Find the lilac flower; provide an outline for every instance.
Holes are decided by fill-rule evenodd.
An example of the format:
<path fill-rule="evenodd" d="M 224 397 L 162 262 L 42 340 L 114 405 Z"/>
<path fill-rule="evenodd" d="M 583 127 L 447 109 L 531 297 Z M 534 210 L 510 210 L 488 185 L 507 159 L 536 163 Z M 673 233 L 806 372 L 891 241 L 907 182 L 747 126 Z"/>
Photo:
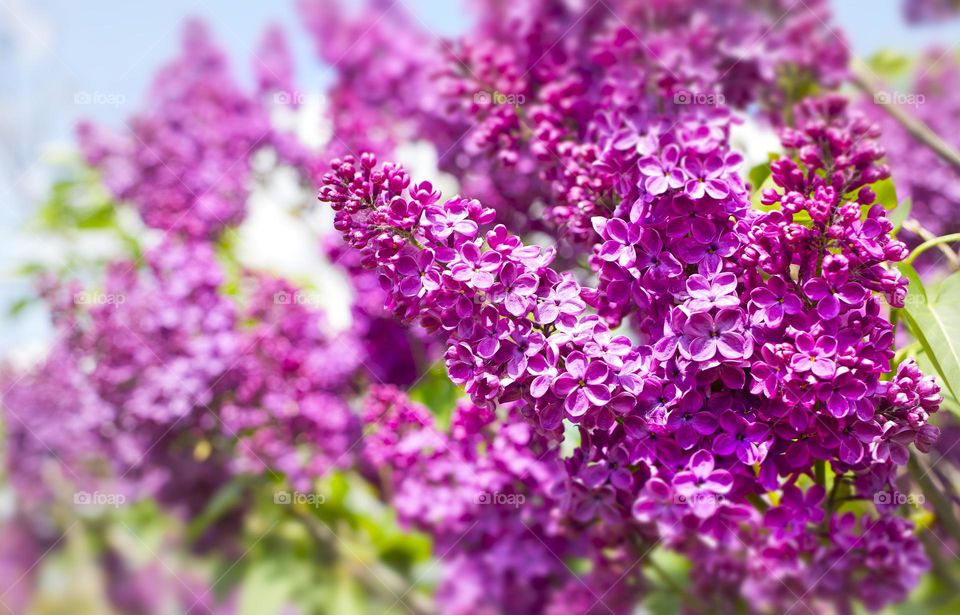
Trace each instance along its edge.
<path fill-rule="evenodd" d="M 662 279 L 679 274 L 682 270 L 682 266 L 673 254 L 663 249 L 663 244 L 659 235 L 654 229 L 644 229 L 637 246 L 637 254 L 636 265 L 641 271 L 645 271 L 655 279 Z"/>
<path fill-rule="evenodd" d="M 811 300 L 816 301 L 818 314 L 825 319 L 835 318 L 840 314 L 841 304 L 853 307 L 861 306 L 865 298 L 865 289 L 857 283 L 849 282 L 837 288 L 821 278 L 815 278 L 808 281 L 803 288 L 804 292 Z"/>
<path fill-rule="evenodd" d="M 434 264 L 434 254 L 430 251 L 426 250 L 421 252 L 415 257 L 405 256 L 398 259 L 396 266 L 398 274 L 402 277 L 399 284 L 400 291 L 406 296 L 413 297 L 420 295 L 423 290 L 430 291 L 437 290 L 440 286 L 441 281 L 440 270 Z"/>
<path fill-rule="evenodd" d="M 455 280 L 468 283 L 476 288 L 484 290 L 490 289 L 495 283 L 495 274 L 500 268 L 502 259 L 499 253 L 492 251 L 482 253 L 474 243 L 468 242 L 460 246 L 456 259 L 451 262 L 450 269 L 451 275 Z"/>
<path fill-rule="evenodd" d="M 598 255 L 602 259 L 606 261 L 614 261 L 625 267 L 631 266 L 636 261 L 636 252 L 634 246 L 640 239 L 640 228 L 634 224 L 629 224 L 618 218 L 607 219 L 598 217 L 594 219 L 593 226 L 605 241 L 601 246 Z"/>
<path fill-rule="evenodd" d="M 691 225 L 691 236 L 683 238 L 678 244 L 678 255 L 686 264 L 700 264 L 701 270 L 716 271 L 724 259 L 734 254 L 739 246 L 739 241 L 734 233 L 718 231 L 711 223 Z"/>
<path fill-rule="evenodd" d="M 671 189 L 676 189 L 684 186 L 684 176 L 678 167 L 680 155 L 680 150 L 674 143 L 664 148 L 659 157 L 649 157 L 642 160 L 638 163 L 638 168 L 643 178 L 640 183 L 648 193 L 655 196 L 660 195 Z"/>
<path fill-rule="evenodd" d="M 511 262 L 507 262 L 500 271 L 500 286 L 495 289 L 494 294 L 498 301 L 502 301 L 510 314 L 518 317 L 524 315 L 529 309 L 531 298 L 538 288 L 539 281 L 536 275 L 532 273 L 522 273 L 519 267 Z"/>
<path fill-rule="evenodd" d="M 867 390 L 866 385 L 852 375 L 850 371 L 845 368 L 841 368 L 832 380 L 817 385 L 818 398 L 825 402 L 827 408 L 832 415 L 837 418 L 842 418 L 855 411 L 858 402 L 865 397 Z"/>
<path fill-rule="evenodd" d="M 791 358 L 790 367 L 799 372 L 810 372 L 819 377 L 825 379 L 832 378 L 836 371 L 836 363 L 835 356 L 837 348 L 837 340 L 829 336 L 823 336 L 816 340 L 809 334 L 804 333 L 798 336 L 796 342 L 797 351 Z"/>
<path fill-rule="evenodd" d="M 807 524 L 819 524 L 823 519 L 825 514 L 821 504 L 826 495 L 825 489 L 819 485 L 815 485 L 809 488 L 805 494 L 795 485 L 789 485 L 784 488 L 782 497 L 779 505 L 767 511 L 764 517 L 764 525 L 776 530 L 775 535 L 778 539 L 792 538 L 801 535 L 806 529 Z"/>
<path fill-rule="evenodd" d="M 725 495 L 729 493 L 733 485 L 733 478 L 729 471 L 715 468 L 714 458 L 708 451 L 700 450 L 692 456 L 686 470 L 677 473 L 673 478 L 672 485 L 677 495 L 690 506 L 694 514 L 701 519 L 709 518 L 716 512 L 723 500 Z"/>
<path fill-rule="evenodd" d="M 431 233 L 439 240 L 444 240 L 454 234 L 466 237 L 475 237 L 478 231 L 478 224 L 470 218 L 470 212 L 462 202 L 455 206 L 440 208 L 430 208 L 425 210 L 423 214 L 423 224 L 430 228 Z"/>
<path fill-rule="evenodd" d="M 688 178 L 685 185 L 685 193 L 692 199 L 699 200 L 706 194 L 715 199 L 722 199 L 729 195 L 730 189 L 723 179 L 725 169 L 724 162 L 719 156 L 710 156 L 703 162 L 696 157 L 689 155 L 683 158 L 682 167 Z"/>
<path fill-rule="evenodd" d="M 639 400 L 645 407 L 645 418 L 652 424 L 664 426 L 667 422 L 667 415 L 670 410 L 677 402 L 681 395 L 679 388 L 672 383 L 664 384 L 657 380 L 652 380 L 645 383 Z"/>
<path fill-rule="evenodd" d="M 798 314 L 802 311 L 803 305 L 799 297 L 788 289 L 787 285 L 780 276 L 770 278 L 765 286 L 755 288 L 750 295 L 751 302 L 760 309 L 758 313 L 763 322 L 772 327 L 779 327 L 785 316 Z"/>
<path fill-rule="evenodd" d="M 737 285 L 736 276 L 731 273 L 721 273 L 710 278 L 697 274 L 691 275 L 687 281 L 687 291 L 691 299 L 686 305 L 694 312 L 706 312 L 716 308 L 731 308 L 739 305 L 740 301 L 735 292 Z"/>
<path fill-rule="evenodd" d="M 579 352 L 573 352 L 565 358 L 565 370 L 553 381 L 552 388 L 557 395 L 565 398 L 564 407 L 570 416 L 579 417 L 586 413 L 591 404 L 600 406 L 610 401 L 611 397 L 609 389 L 606 383 L 609 373 L 609 368 L 604 362 L 597 360 L 588 362 L 588 358 Z"/>
<path fill-rule="evenodd" d="M 566 280 L 550 290 L 549 294 L 539 302 L 534 312 L 534 317 L 539 324 L 546 325 L 552 324 L 564 315 L 573 316 L 581 313 L 585 308 L 585 304 L 580 298 L 580 288 L 574 280 Z"/>
<path fill-rule="evenodd" d="M 723 432 L 714 439 L 712 449 L 715 454 L 722 455 L 735 454 L 742 463 L 750 465 L 761 463 L 766 456 L 772 433 L 769 427 L 760 423 L 751 423 L 745 418 L 731 411 L 727 411 L 719 417 L 719 425 Z"/>
<path fill-rule="evenodd" d="M 749 346 L 742 332 L 741 312 L 734 309 L 724 309 L 719 312 L 715 318 L 706 313 L 696 313 L 690 316 L 684 327 L 680 347 L 681 354 L 693 361 L 704 362 L 712 360 L 718 353 L 725 359 L 742 359 L 748 351 Z"/>

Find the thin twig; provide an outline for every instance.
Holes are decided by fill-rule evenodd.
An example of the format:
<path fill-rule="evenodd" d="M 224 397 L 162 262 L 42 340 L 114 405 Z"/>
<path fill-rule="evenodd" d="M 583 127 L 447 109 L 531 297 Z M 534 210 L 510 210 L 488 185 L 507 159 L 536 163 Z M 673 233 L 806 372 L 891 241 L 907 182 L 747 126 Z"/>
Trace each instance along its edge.
<path fill-rule="evenodd" d="M 960 153 L 944 141 L 922 121 L 910 115 L 899 106 L 892 104 L 882 104 L 876 101 L 882 94 L 884 85 L 869 73 L 861 62 L 854 62 L 851 68 L 852 78 L 853 83 L 866 94 L 881 108 L 903 126 L 905 130 L 919 142 L 929 148 L 957 171 L 960 171 Z"/>
<path fill-rule="evenodd" d="M 953 251 L 948 244 L 951 241 L 960 241 L 960 234 L 955 234 L 942 237 L 938 237 L 933 233 L 922 226 L 916 219 L 911 218 L 903 222 L 903 228 L 919 236 L 924 241 L 921 245 L 914 249 L 906 261 L 906 264 L 911 264 L 918 256 L 931 247 L 937 247 L 945 256 L 949 262 L 952 270 L 956 271 L 960 269 L 960 255 Z"/>

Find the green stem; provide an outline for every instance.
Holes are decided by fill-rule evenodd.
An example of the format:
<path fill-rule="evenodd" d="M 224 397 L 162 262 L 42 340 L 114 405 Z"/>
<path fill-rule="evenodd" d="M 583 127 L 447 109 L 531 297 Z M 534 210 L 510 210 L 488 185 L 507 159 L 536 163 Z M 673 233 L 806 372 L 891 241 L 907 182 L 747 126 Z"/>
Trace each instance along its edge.
<path fill-rule="evenodd" d="M 908 465 L 908 469 L 911 476 L 921 489 L 926 499 L 932 505 L 938 521 L 941 525 L 956 541 L 960 543 L 960 522 L 958 522 L 954 513 L 952 504 L 946 499 L 931 479 L 915 456 L 911 455 Z"/>
<path fill-rule="evenodd" d="M 909 256 L 905 259 L 904 263 L 908 265 L 912 264 L 920 254 L 932 248 L 948 243 L 956 242 L 960 241 L 960 233 L 953 233 L 946 235 L 932 238 L 925 241 L 914 249 Z"/>
<path fill-rule="evenodd" d="M 893 104 L 882 104 L 878 101 L 883 92 L 888 88 L 871 75 L 867 74 L 869 70 L 862 62 L 852 63 L 853 82 L 856 86 L 873 99 L 875 104 L 880 107 L 895 120 L 917 141 L 931 150 L 943 160 L 954 168 L 960 170 L 960 154 L 948 144 L 925 123 L 904 111 L 900 106 Z"/>

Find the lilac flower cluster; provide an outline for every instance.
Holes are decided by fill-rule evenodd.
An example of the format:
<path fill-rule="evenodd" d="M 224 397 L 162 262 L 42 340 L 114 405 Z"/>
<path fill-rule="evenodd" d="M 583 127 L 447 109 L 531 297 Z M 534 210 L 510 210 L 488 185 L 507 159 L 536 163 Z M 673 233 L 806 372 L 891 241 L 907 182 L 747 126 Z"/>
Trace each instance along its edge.
<path fill-rule="evenodd" d="M 955 16 L 960 9 L 960 5 L 954 0 L 905 0 L 903 3 L 903 11 L 907 21 L 917 24 L 939 21 L 943 19 Z"/>
<path fill-rule="evenodd" d="M 367 266 L 376 267 L 389 294 L 387 307 L 404 320 L 416 320 L 447 338 L 447 371 L 480 408 L 510 401 L 548 437 L 557 438 L 564 419 L 578 425 L 583 439 L 567 466 L 558 509 L 579 524 L 601 522 L 605 531 L 661 540 L 704 563 L 700 596 L 730 596 L 730 576 L 709 574 L 712 565 L 737 570 L 734 586 L 749 588 L 758 601 L 789 608 L 798 601 L 776 585 L 795 584 L 816 600 L 841 600 L 841 594 L 819 589 L 815 563 L 830 556 L 812 541 L 827 513 L 838 519 L 839 502 L 824 497 L 823 470 L 829 463 L 836 485 L 851 483 L 860 499 L 893 489 L 896 466 L 905 463 L 909 443 L 928 451 L 938 431 L 926 421 L 941 403 L 937 386 L 911 363 L 902 363 L 894 380 L 881 380 L 891 367 L 893 334 L 877 293 L 893 305 L 903 305 L 907 281 L 883 264 L 906 257 L 905 245 L 889 237 L 892 226 L 869 186 L 887 177 L 875 126 L 847 110 L 843 98 L 809 99 L 797 108 L 797 127 L 783 129 L 783 145 L 795 156 L 775 161 L 770 172 L 777 188 L 764 193 L 765 212 L 750 209 L 737 155 L 728 151 L 722 116 L 694 114 L 658 138 L 647 158 L 636 157 L 625 177 L 627 207 L 592 222 L 600 239 L 591 262 L 598 275 L 597 288 L 582 288 L 573 276 L 549 267 L 554 251 L 527 245 L 494 221 L 495 212 L 461 196 L 442 202 L 429 183 L 414 184 L 403 169 L 391 163 L 378 166 L 372 154 L 335 160 L 319 194 L 336 212 L 336 225 Z M 901 585 L 888 585 L 872 604 L 901 600 L 926 563 L 914 557 Z M 904 532 L 881 533 L 910 553 L 918 553 L 916 538 Z M 756 563 L 742 560 L 744 542 L 771 556 Z M 639 345 L 613 330 L 629 314 Z M 782 491 L 783 503 L 761 519 L 755 501 L 770 503 Z M 887 522 L 888 511 L 878 509 L 879 521 L 863 516 L 861 530 Z M 818 482 L 804 497 L 797 486 L 801 479 Z M 827 531 L 849 531 L 848 523 L 837 522 Z M 851 562 L 850 583 L 859 575 Z"/>
<path fill-rule="evenodd" d="M 845 74 L 847 57 L 823 2 L 774 2 L 762 7 L 752 2 L 671 2 L 649 7 L 623 1 L 575 5 L 539 0 L 514 3 L 479 3 L 477 26 L 454 43 L 432 40 L 432 32 L 420 32 L 419 47 L 433 52 L 409 53 L 409 28 L 393 29 L 384 37 L 380 22 L 371 25 L 374 34 L 361 37 L 381 53 L 353 54 L 353 39 L 335 44 L 342 36 L 328 35 L 338 20 L 319 19 L 319 11 L 308 11 L 318 42 L 339 65 L 345 56 L 361 64 L 338 71 L 352 83 L 358 74 L 386 75 L 373 89 L 393 84 L 394 75 L 410 76 L 395 92 L 388 109 L 343 105 L 335 137 L 358 151 L 389 152 L 389 143 L 365 143 L 368 134 L 398 132 L 396 126 L 414 126 L 413 136 L 431 141 L 441 153 L 441 168 L 457 177 L 463 190 L 498 211 L 498 220 L 515 230 L 541 230 L 539 210 L 570 239 L 592 240 L 591 218 L 620 204 L 618 172 L 631 166 L 635 148 L 645 157 L 644 147 L 691 108 L 717 109 L 727 102 L 740 108 L 761 100 L 774 112 L 797 98 L 797 92 L 782 89 L 787 79 L 802 91 L 804 83 L 837 84 Z M 374 1 L 369 9 L 395 17 L 400 9 Z M 365 84 L 352 95 L 367 96 L 372 86 Z M 640 139 L 622 137 L 633 128 L 642 135 Z M 426 78 L 440 75 L 438 84 Z M 414 93 L 415 104 L 405 100 Z"/>
<path fill-rule="evenodd" d="M 239 468 L 257 474 L 273 471 L 283 473 L 296 488 L 307 490 L 314 480 L 332 468 L 350 466 L 350 453 L 360 436 L 360 422 L 347 404 L 354 379 L 363 366 L 364 352 L 351 331 L 332 336 L 321 311 L 283 299 L 296 296 L 298 290 L 287 282 L 260 276 L 246 313 L 246 319 L 256 324 L 245 333 L 246 348 L 237 358 L 237 376 L 231 396 L 224 401 L 221 412 L 228 432 L 240 435 L 235 462 Z"/>
<path fill-rule="evenodd" d="M 350 331 L 331 336 L 321 311 L 281 299 L 298 291 L 287 283 L 260 275 L 251 279 L 253 290 L 243 311 L 220 289 L 224 276 L 208 243 L 171 241 L 147 253 L 148 272 L 140 272 L 130 263 L 117 263 L 108 273 L 103 295 L 123 300 L 90 306 L 74 301 L 58 320 L 61 348 L 28 379 L 17 383 L 3 401 L 18 439 L 11 456 L 25 485 L 41 484 L 38 464 L 50 456 L 68 465 L 66 478 L 72 481 L 84 465 L 74 454 L 102 463 L 106 458 L 114 467 L 104 478 L 119 477 L 139 495 L 150 494 L 191 516 L 200 512 L 217 484 L 223 484 L 236 472 L 280 472 L 301 487 L 335 467 L 349 465 L 349 454 L 360 435 L 358 419 L 346 404 L 357 378 L 363 378 L 363 347 Z M 66 400 L 60 390 L 65 381 L 73 392 L 64 419 L 57 419 Z M 203 449 L 214 453 L 199 457 L 189 451 L 204 442 Z M 82 441 L 91 443 L 89 447 L 76 447 Z"/>
<path fill-rule="evenodd" d="M 181 57 L 158 72 L 149 95 L 150 107 L 127 122 L 129 132 L 116 133 L 89 123 L 79 125 L 78 134 L 85 159 L 102 173 L 105 184 L 117 198 L 135 203 L 146 225 L 195 238 L 213 237 L 225 227 L 239 222 L 245 216 L 252 152 L 270 141 L 271 129 L 266 111 L 254 98 L 244 93 L 231 77 L 225 54 L 212 42 L 202 22 L 190 22 L 184 32 Z"/>
<path fill-rule="evenodd" d="M 364 442 L 364 456 L 372 469 L 379 469 L 380 487 L 396 510 L 401 522 L 432 535 L 444 565 L 437 599 L 445 614 L 521 612 L 554 614 L 629 613 L 643 586 L 635 580 L 617 581 L 639 554 L 631 547 L 602 541 L 598 535 L 554 515 L 557 504 L 555 493 L 564 471 L 556 447 L 513 411 L 501 420 L 487 408 L 463 402 L 454 412 L 449 432 L 439 432 L 428 409 L 414 404 L 393 387 L 374 387 L 367 398 L 364 420 L 370 427 Z M 578 579 L 564 563 L 576 557 L 593 563 L 593 572 Z"/>

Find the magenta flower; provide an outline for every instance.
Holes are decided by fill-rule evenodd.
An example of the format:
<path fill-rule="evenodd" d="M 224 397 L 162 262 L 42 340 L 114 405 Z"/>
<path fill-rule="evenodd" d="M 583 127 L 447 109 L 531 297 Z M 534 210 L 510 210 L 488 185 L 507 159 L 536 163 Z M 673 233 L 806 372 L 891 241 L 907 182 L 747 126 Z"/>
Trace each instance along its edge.
<path fill-rule="evenodd" d="M 687 305 L 692 312 L 706 312 L 716 308 L 731 308 L 739 305 L 740 301 L 736 294 L 737 280 L 735 275 L 731 273 L 722 273 L 709 278 L 699 274 L 694 274 L 689 277 L 686 285 L 688 294 L 691 299 Z"/>
<path fill-rule="evenodd" d="M 676 189 L 684 186 L 684 175 L 677 166 L 680 156 L 680 150 L 676 145 L 672 144 L 665 147 L 659 158 L 653 156 L 642 159 L 637 165 L 642 177 L 638 182 L 638 186 L 643 188 L 650 194 L 655 196 L 660 195 L 671 189 Z"/>
<path fill-rule="evenodd" d="M 538 277 L 532 273 L 521 273 L 522 269 L 512 262 L 506 262 L 500 272 L 500 285 L 495 289 L 493 294 L 497 302 L 502 301 L 508 312 L 514 316 L 520 317 L 527 313 L 532 301 L 531 297 L 536 292 L 539 285 Z"/>
<path fill-rule="evenodd" d="M 683 356 L 693 361 L 704 362 L 713 360 L 718 353 L 725 359 L 741 359 L 748 354 L 748 343 L 743 333 L 741 311 L 733 309 L 724 309 L 717 314 L 716 319 L 707 313 L 696 313 L 690 316 L 683 328 L 683 335 L 680 340 L 680 351 Z"/>
<path fill-rule="evenodd" d="M 749 465 L 762 462 L 766 456 L 772 434 L 771 430 L 767 425 L 760 423 L 751 423 L 743 417 L 731 411 L 727 411 L 720 416 L 719 424 L 723 432 L 714 439 L 712 447 L 713 452 L 719 455 L 726 455 L 735 454 L 742 463 Z"/>
<path fill-rule="evenodd" d="M 687 504 L 691 507 L 694 514 L 701 519 L 709 518 L 715 513 L 733 486 L 733 478 L 729 471 L 715 469 L 715 463 L 713 455 L 705 450 L 700 450 L 691 457 L 688 465 L 688 469 L 677 473 L 674 477 L 672 483 L 675 493 Z"/>
<path fill-rule="evenodd" d="M 565 280 L 550 290 L 548 295 L 539 302 L 534 312 L 535 318 L 538 323 L 544 325 L 552 324 L 563 315 L 574 316 L 581 313 L 585 308 L 585 304 L 580 298 L 580 287 L 574 280 Z"/>
<path fill-rule="evenodd" d="M 866 296 L 866 291 L 860 284 L 849 282 L 837 288 L 822 278 L 814 278 L 805 283 L 803 289 L 805 294 L 812 300 L 817 302 L 817 312 L 824 319 L 834 319 L 840 314 L 842 304 L 853 308 L 861 306 Z"/>
<path fill-rule="evenodd" d="M 498 252 L 492 251 L 482 252 L 478 246 L 471 242 L 467 242 L 460 246 L 457 256 L 451 263 L 450 269 L 451 275 L 455 280 L 467 283 L 478 289 L 485 290 L 489 289 L 495 284 L 495 274 L 500 268 L 502 257 Z"/>
<path fill-rule="evenodd" d="M 651 380 L 645 383 L 639 399 L 640 404 L 644 409 L 644 416 L 649 423 L 656 425 L 667 425 L 667 414 L 680 398 L 681 392 L 675 384 L 669 382 L 665 384 L 657 380 Z"/>
<path fill-rule="evenodd" d="M 552 389 L 558 395 L 565 398 L 564 407 L 570 416 L 579 417 L 586 413 L 590 405 L 601 406 L 610 401 L 611 397 L 609 389 L 606 382 L 610 372 L 608 367 L 604 362 L 597 360 L 588 362 L 586 356 L 576 351 L 566 357 L 565 370 L 553 382 Z"/>
<path fill-rule="evenodd" d="M 863 459 L 866 447 L 877 441 L 882 432 L 881 427 L 871 420 L 870 422 L 858 422 L 852 425 L 847 425 L 839 434 L 840 445 L 839 450 L 839 456 L 842 461 L 849 464 L 857 464 Z"/>
<path fill-rule="evenodd" d="M 657 280 L 677 275 L 682 271 L 683 267 L 673 254 L 663 249 L 663 243 L 657 231 L 650 229 L 644 229 L 636 249 L 636 268 L 646 272 L 652 279 Z"/>
<path fill-rule="evenodd" d="M 817 397 L 825 402 L 827 408 L 832 415 L 837 418 L 842 418 L 852 413 L 856 410 L 858 402 L 866 396 L 867 388 L 865 384 L 854 376 L 848 371 L 838 371 L 837 375 L 829 381 L 821 383 L 817 386 Z"/>
<path fill-rule="evenodd" d="M 783 494 L 779 506 L 769 509 L 764 516 L 764 525 L 775 530 L 775 536 L 779 539 L 792 538 L 798 536 L 804 532 L 808 524 L 819 524 L 823 519 L 825 514 L 821 504 L 826 495 L 825 489 L 819 485 L 815 485 L 809 488 L 805 495 L 796 485 L 788 485 L 783 490 Z"/>
<path fill-rule="evenodd" d="M 624 267 L 632 266 L 636 259 L 636 251 L 634 247 L 640 240 L 640 228 L 635 224 L 629 224 L 618 218 L 607 219 L 603 218 L 595 218 L 594 227 L 605 241 L 601 246 L 598 255 L 601 259 L 611 262 L 615 262 Z"/>
<path fill-rule="evenodd" d="M 441 208 L 433 207 L 427 208 L 423 214 L 423 225 L 429 228 L 431 233 L 439 240 L 444 240 L 454 234 L 466 237 L 475 237 L 478 231 L 478 224 L 471 219 L 469 210 L 460 202 L 454 206 Z"/>
<path fill-rule="evenodd" d="M 759 312 L 762 322 L 772 327 L 779 327 L 783 320 L 785 315 L 793 315 L 801 313 L 803 305 L 799 297 L 788 289 L 786 282 L 780 276 L 775 276 L 769 279 L 765 287 L 756 287 L 750 294 L 751 303 L 760 308 Z"/>
<path fill-rule="evenodd" d="M 719 156 L 710 156 L 703 164 L 697 156 L 688 155 L 683 160 L 682 167 L 688 178 L 685 185 L 685 194 L 692 199 L 699 200 L 706 194 L 715 199 L 721 199 L 727 197 L 730 193 L 730 188 L 724 179 L 725 164 Z"/>
<path fill-rule="evenodd" d="M 797 337 L 796 343 L 797 351 L 791 358 L 790 364 L 791 368 L 798 372 L 810 372 L 819 377 L 825 379 L 832 378 L 836 371 L 836 362 L 834 357 L 837 349 L 837 340 L 829 336 L 823 336 L 816 340 L 809 333 L 803 333 Z"/>
<path fill-rule="evenodd" d="M 399 288 L 402 294 L 408 297 L 418 297 L 423 290 L 432 291 L 439 289 L 441 282 L 440 268 L 434 265 L 434 255 L 432 251 L 425 250 L 417 254 L 415 258 L 410 256 L 403 256 L 397 260 L 396 269 L 400 277 Z"/>
<path fill-rule="evenodd" d="M 677 256 L 687 264 L 699 264 L 702 271 L 716 271 L 722 263 L 724 258 L 729 257 L 735 253 L 741 244 L 734 233 L 718 231 L 711 223 L 704 224 L 690 224 L 691 235 L 680 240 L 677 249 Z"/>

